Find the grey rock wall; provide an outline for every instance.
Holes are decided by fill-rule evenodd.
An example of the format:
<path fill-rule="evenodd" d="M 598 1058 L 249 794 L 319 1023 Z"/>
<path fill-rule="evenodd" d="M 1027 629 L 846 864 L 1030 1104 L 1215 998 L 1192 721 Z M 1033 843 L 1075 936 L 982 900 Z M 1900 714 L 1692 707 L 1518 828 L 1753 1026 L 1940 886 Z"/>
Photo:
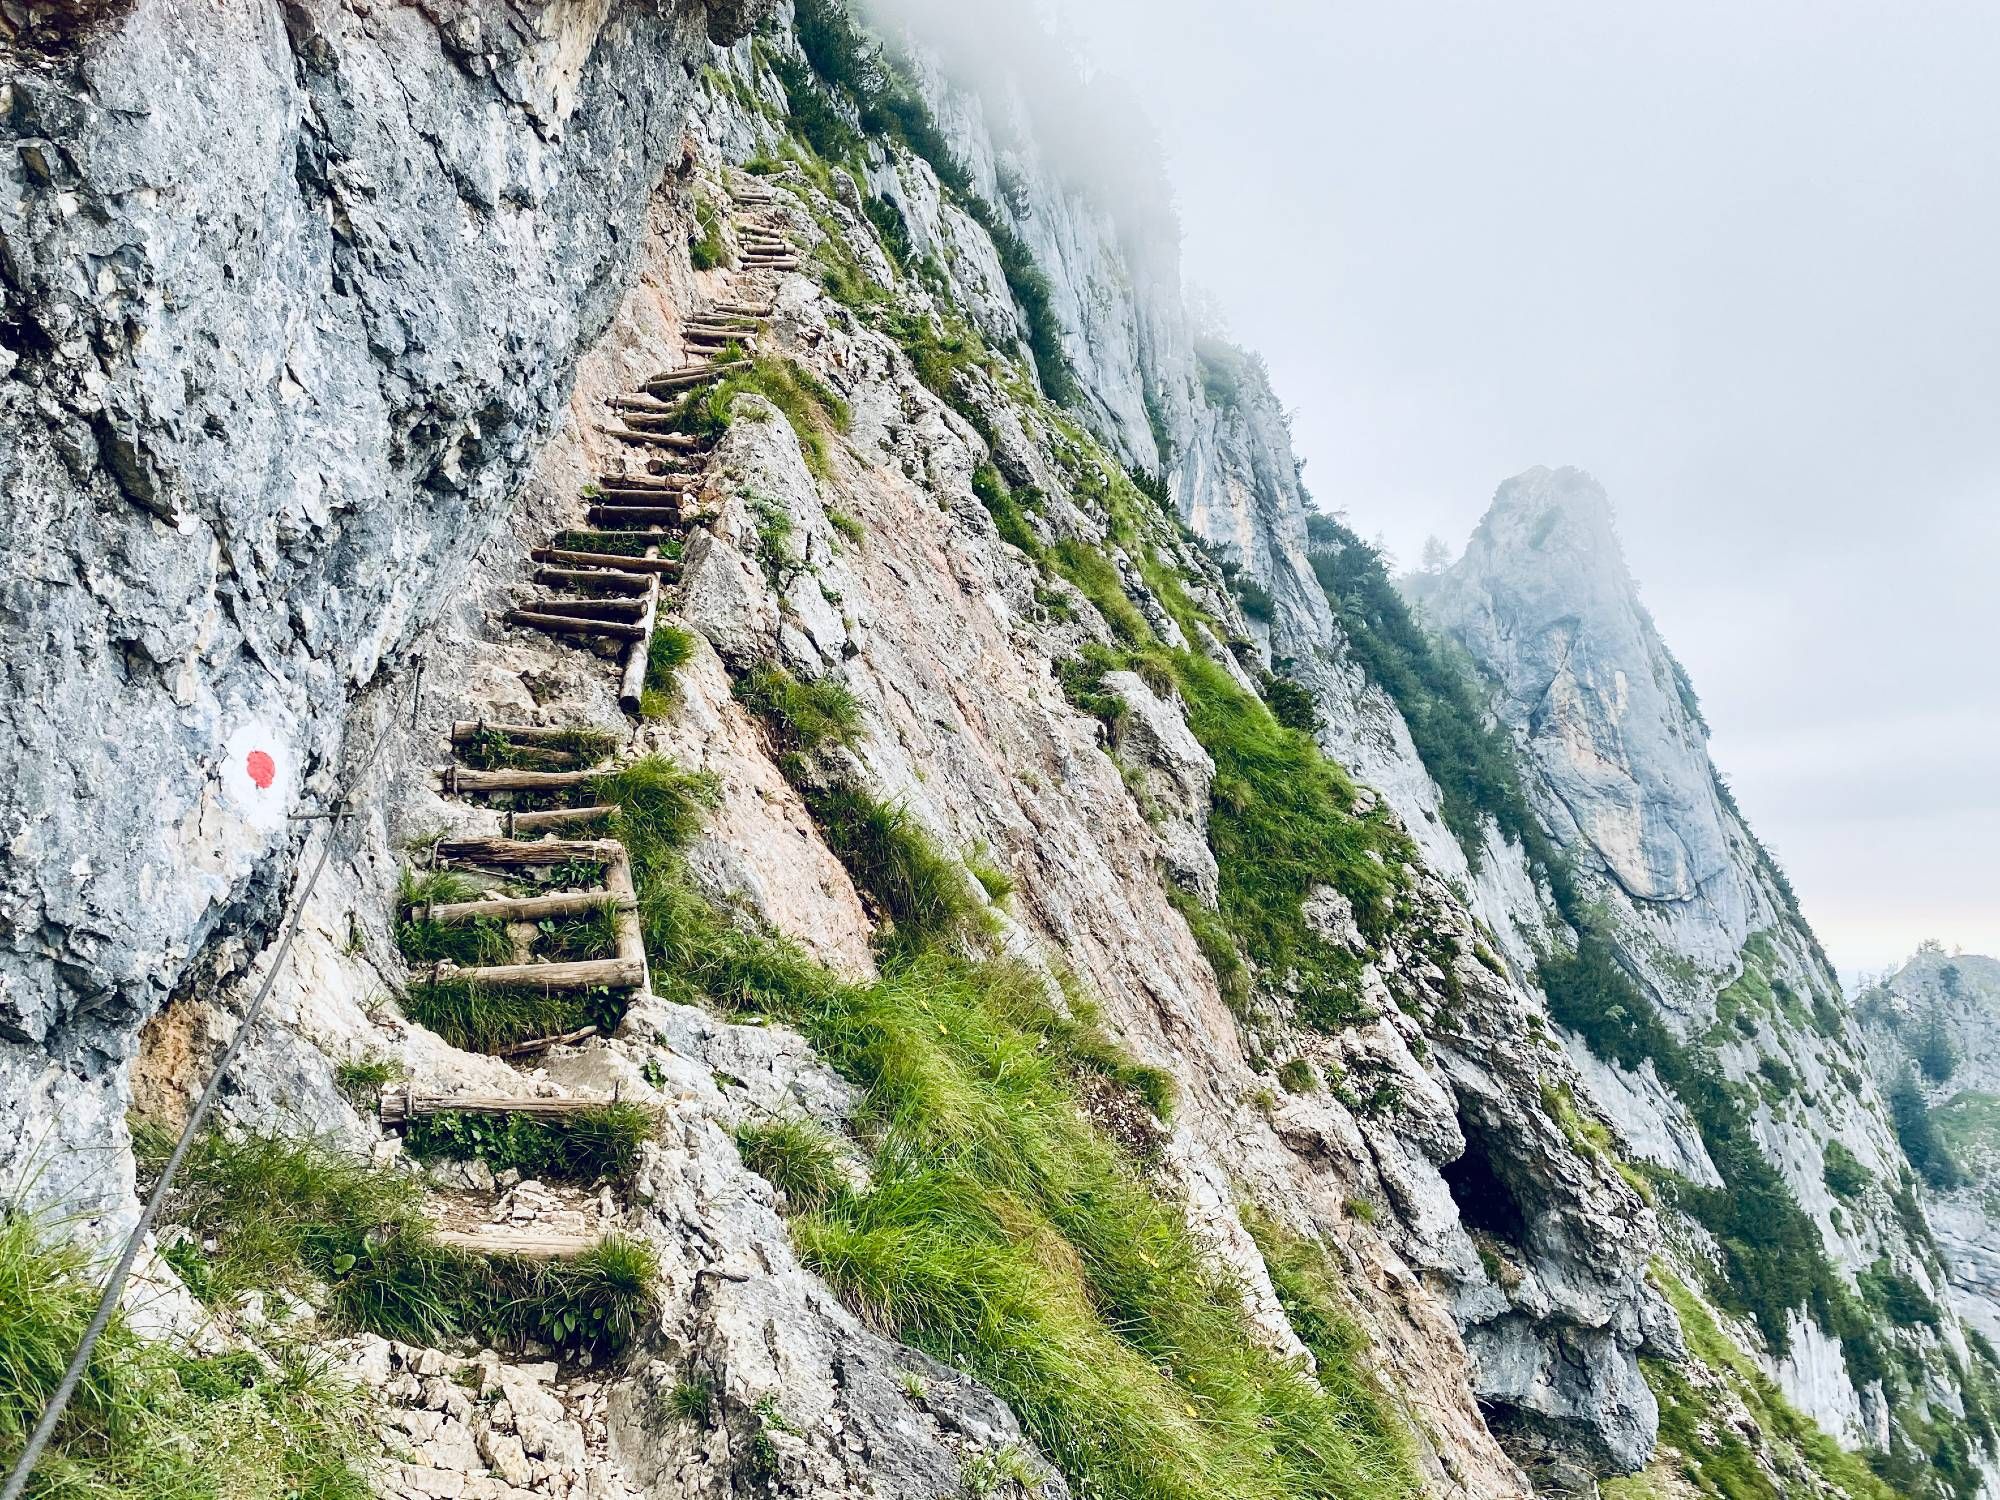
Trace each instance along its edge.
<path fill-rule="evenodd" d="M 134 1033 L 220 933 L 268 930 L 301 814 L 323 809 L 339 781 L 345 704 L 391 660 L 407 667 L 470 550 L 501 525 L 523 461 L 562 410 L 574 361 L 611 314 L 657 188 L 679 168 L 689 61 L 706 50 L 711 25 L 747 23 L 743 5 L 710 17 L 699 4 L 365 5 L 259 3 L 193 8 L 149 0 L 73 47 L 8 57 L 0 94 L 0 277 L 0 848 L 0 1174 L 11 1175 L 43 1114 L 98 1139 L 120 1108 L 106 1094 L 129 1059 Z M 116 1156 L 58 1151 L 32 1174 L 38 1194 L 83 1204 L 120 1193 Z"/>

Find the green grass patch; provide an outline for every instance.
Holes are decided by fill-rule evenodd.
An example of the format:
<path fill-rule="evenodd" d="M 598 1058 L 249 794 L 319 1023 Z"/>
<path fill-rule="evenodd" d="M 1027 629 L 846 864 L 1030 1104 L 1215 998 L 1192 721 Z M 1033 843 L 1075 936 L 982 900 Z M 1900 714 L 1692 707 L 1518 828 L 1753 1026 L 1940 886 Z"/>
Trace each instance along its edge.
<path fill-rule="evenodd" d="M 642 557 L 650 546 L 657 546 L 661 557 L 678 558 L 682 552 L 682 541 L 676 537 L 642 538 L 629 534 L 587 530 L 570 530 L 559 533 L 553 544 L 559 550 L 591 552 L 603 555 Z"/>
<path fill-rule="evenodd" d="M 831 847 L 893 926 L 884 939 L 893 950 L 906 952 L 942 942 L 961 942 L 988 929 L 992 918 L 974 894 L 973 879 L 964 865 L 940 851 L 903 807 L 885 804 L 854 788 L 838 786 L 808 793 L 808 804 Z"/>
<path fill-rule="evenodd" d="M 384 1088 L 404 1076 L 404 1068 L 400 1062 L 371 1056 L 341 1063 L 334 1070 L 334 1085 L 355 1108 L 368 1109 L 376 1105 Z"/>
<path fill-rule="evenodd" d="M 893 956 L 881 981 L 861 986 L 839 980 L 788 944 L 750 930 L 703 899 L 670 839 L 632 840 L 649 953 L 663 992 L 791 1021 L 831 1065 L 865 1091 L 858 1127 L 872 1149 L 868 1192 L 833 1191 L 811 1147 L 754 1141 L 745 1154 L 825 1202 L 791 1221 L 804 1258 L 876 1324 L 971 1372 L 1005 1399 L 1082 1494 L 1219 1500 L 1411 1494 L 1414 1480 L 1383 1481 L 1356 1459 L 1356 1431 L 1380 1416 L 1273 1359 L 1247 1327 L 1239 1291 L 1208 1262 L 1175 1206 L 1156 1197 L 1127 1157 L 1081 1112 L 1082 1089 L 1101 1078 L 1166 1103 L 1165 1076 L 1138 1068 L 1105 1041 L 1086 1008 L 1053 1006 L 1043 978 L 1021 964 L 918 950 Z"/>
<path fill-rule="evenodd" d="M 324 1286 L 328 1312 L 337 1324 L 420 1345 L 468 1336 L 513 1349 L 538 1341 L 568 1353 L 614 1354 L 626 1347 L 644 1324 L 654 1303 L 655 1256 L 643 1242 L 611 1237 L 580 1258 L 545 1262 L 476 1254 L 437 1243 L 427 1229 L 416 1184 L 319 1142 L 257 1136 L 229 1140 L 213 1133 L 196 1142 L 171 1193 L 166 1218 L 218 1246 L 206 1265 L 211 1296 L 219 1300 L 252 1288 L 287 1287 L 304 1293 Z"/>
<path fill-rule="evenodd" d="M 674 624 L 657 626 L 648 642 L 647 665 L 642 685 L 640 715 L 643 720 L 656 721 L 666 717 L 678 695 L 677 675 L 693 656 L 695 644 L 693 633 Z"/>
<path fill-rule="evenodd" d="M 617 908 L 614 902 L 606 901 L 586 913 L 565 917 L 543 919 L 537 924 L 536 951 L 542 957 L 555 962 L 589 961 L 613 957 L 617 947 Z"/>
<path fill-rule="evenodd" d="M 551 739 L 536 739 L 533 743 L 517 741 L 498 728 L 481 725 L 470 739 L 457 746 L 458 759 L 474 769 L 489 770 L 516 768 L 579 767 L 600 763 L 615 753 L 622 741 L 610 733 L 585 726 L 572 726 Z"/>
<path fill-rule="evenodd" d="M 552 991 L 521 985 L 497 986 L 446 973 L 413 980 L 404 998 L 403 1009 L 408 1018 L 429 1029 L 451 1045 L 469 1051 L 493 1053 L 507 1046 L 596 1026 L 607 1031 L 615 1027 L 625 1008 L 625 998 L 606 991 Z"/>
<path fill-rule="evenodd" d="M 736 1133 L 737 1146 L 746 1166 L 785 1195 L 787 1213 L 817 1213 L 825 1208 L 849 1187 L 836 1144 L 823 1129 L 806 1121 L 776 1120 L 743 1124 Z"/>
<path fill-rule="evenodd" d="M 366 1500 L 372 1492 L 363 1477 L 368 1427 L 362 1395 L 284 1348 L 275 1349 L 275 1369 L 242 1354 L 195 1356 L 137 1338 L 120 1313 L 104 1333 L 26 1493 L 35 1500 L 249 1500 L 293 1496 L 303 1500 Z M 54 1241 L 27 1215 L 0 1216 L 0 1452 L 10 1466 L 80 1342 L 98 1297 L 94 1266 L 83 1246 Z"/>
<path fill-rule="evenodd" d="M 480 917 L 468 922 L 440 923 L 426 914 L 430 905 L 476 900 L 483 891 L 475 882 L 449 871 L 420 874 L 406 868 L 400 877 L 397 898 L 402 918 L 396 926 L 396 941 L 403 956 L 413 964 L 448 962 L 464 967 L 511 963 L 514 950 L 504 923 L 494 918 Z"/>
<path fill-rule="evenodd" d="M 507 1112 L 451 1111 L 411 1120 L 405 1136 L 406 1151 L 417 1160 L 481 1159 L 496 1170 L 518 1169 L 524 1176 L 592 1184 L 601 1181 L 625 1182 L 636 1167 L 641 1144 L 657 1134 L 658 1122 L 650 1111 L 633 1103 L 613 1102 L 553 1119 Z"/>
<path fill-rule="evenodd" d="M 844 685 L 828 677 L 812 682 L 801 681 L 773 660 L 757 664 L 734 684 L 734 696 L 763 722 L 781 753 L 804 755 L 856 743 L 861 731 L 860 703 Z"/>
<path fill-rule="evenodd" d="M 695 200 L 694 221 L 689 237 L 689 250 L 692 267 L 699 272 L 722 266 L 726 259 L 726 249 L 723 239 L 723 216 L 716 204 L 704 194 L 697 194 Z"/>
<path fill-rule="evenodd" d="M 770 400 L 788 420 L 799 440 L 807 464 L 815 476 L 824 479 L 830 472 L 831 439 L 848 428 L 851 419 L 847 404 L 811 371 L 786 358 L 761 356 L 732 368 L 711 386 L 689 393 L 676 412 L 681 429 L 699 435 L 720 435 L 730 424 L 732 404 L 738 395 L 751 391 Z"/>

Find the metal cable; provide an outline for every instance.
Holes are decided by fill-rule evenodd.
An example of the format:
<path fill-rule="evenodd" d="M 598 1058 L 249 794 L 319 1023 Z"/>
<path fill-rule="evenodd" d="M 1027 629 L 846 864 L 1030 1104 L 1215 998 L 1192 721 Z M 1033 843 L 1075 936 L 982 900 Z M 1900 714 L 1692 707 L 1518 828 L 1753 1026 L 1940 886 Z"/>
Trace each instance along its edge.
<path fill-rule="evenodd" d="M 276 983 L 315 887 L 331 856 L 336 838 L 330 826 L 324 845 L 285 922 L 269 969 L 192 1109 L 181 1134 L 122 1249 L 79 1346 L 0 1493 L 0 1500 L 18 1500 L 74 1393 L 96 1345 L 116 1311 L 138 1253 L 162 1209 L 174 1179 L 212 1107 L 225 1075 L 249 1034 Z M 344 810 L 355 786 L 379 755 L 398 716 L 390 715 L 371 749 L 351 774 L 346 790 L 327 818 L 332 822 L 353 816 Z"/>

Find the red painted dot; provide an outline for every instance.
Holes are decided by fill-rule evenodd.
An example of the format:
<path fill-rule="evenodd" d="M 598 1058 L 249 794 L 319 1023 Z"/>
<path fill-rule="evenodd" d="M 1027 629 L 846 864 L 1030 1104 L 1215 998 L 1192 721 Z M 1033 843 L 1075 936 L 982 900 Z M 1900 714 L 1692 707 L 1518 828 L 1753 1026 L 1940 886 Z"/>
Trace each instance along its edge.
<path fill-rule="evenodd" d="M 254 785 L 260 790 L 268 790 L 275 778 L 276 766 L 272 756 L 262 749 L 249 751 L 246 760 L 246 770 Z"/>

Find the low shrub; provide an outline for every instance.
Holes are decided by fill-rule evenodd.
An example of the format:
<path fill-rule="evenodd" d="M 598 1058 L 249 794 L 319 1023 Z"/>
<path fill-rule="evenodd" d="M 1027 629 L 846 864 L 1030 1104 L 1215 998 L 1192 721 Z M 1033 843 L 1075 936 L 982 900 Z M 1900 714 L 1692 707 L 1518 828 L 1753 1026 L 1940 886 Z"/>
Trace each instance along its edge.
<path fill-rule="evenodd" d="M 512 1168 L 529 1177 L 589 1183 L 627 1180 L 637 1164 L 641 1143 L 657 1134 L 658 1121 L 650 1111 L 633 1103 L 613 1102 L 553 1119 L 508 1112 L 450 1111 L 412 1120 L 405 1135 L 405 1150 L 417 1160 L 478 1158 L 497 1170 Z"/>

